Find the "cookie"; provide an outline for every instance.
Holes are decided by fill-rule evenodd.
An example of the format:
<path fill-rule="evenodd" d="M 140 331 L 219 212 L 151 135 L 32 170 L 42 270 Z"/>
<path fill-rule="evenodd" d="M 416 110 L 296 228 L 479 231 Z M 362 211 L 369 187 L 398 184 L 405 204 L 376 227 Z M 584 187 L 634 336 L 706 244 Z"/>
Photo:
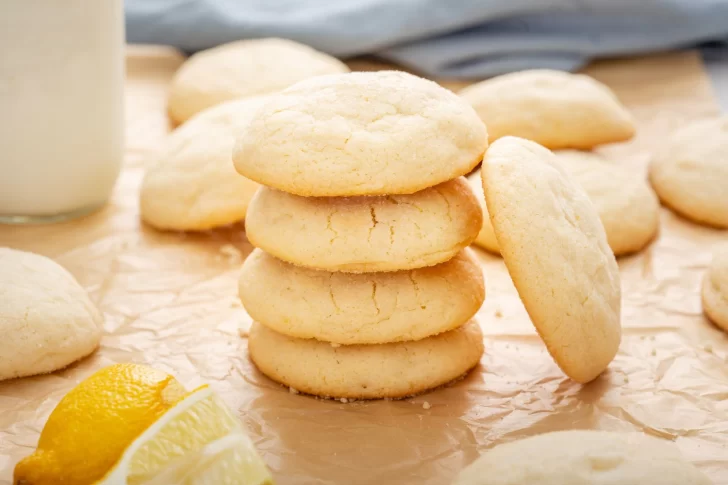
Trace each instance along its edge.
<path fill-rule="evenodd" d="M 719 228 L 728 228 L 728 115 L 719 118 L 691 123 L 667 137 L 663 149 L 656 154 L 650 165 L 649 179 L 662 203 L 681 215 L 698 223 Z"/>
<path fill-rule="evenodd" d="M 483 221 L 481 229 L 473 243 L 481 247 L 494 254 L 500 255 L 499 247 L 490 219 L 489 213 L 485 201 L 480 173 L 479 170 L 466 178 L 480 204 L 483 214 Z"/>
<path fill-rule="evenodd" d="M 487 130 L 471 106 L 452 92 L 432 82 L 407 73 L 392 71 L 380 71 L 323 76 L 301 82 L 283 91 L 259 113 L 251 126 L 239 139 L 233 155 L 236 168 L 243 175 L 262 184 L 301 196 L 340 196 L 410 194 L 468 173 L 480 162 L 487 145 Z"/>
<path fill-rule="evenodd" d="M 361 399 L 400 398 L 415 395 L 447 383 L 465 374 L 478 363 L 483 353 L 483 335 L 478 323 L 473 321 L 457 329 L 418 341 L 371 345 L 332 346 L 331 343 L 287 337 L 255 322 L 249 331 L 248 346 L 250 357 L 261 372 L 273 380 L 300 392 L 324 397 Z"/>
<path fill-rule="evenodd" d="M 571 148 L 588 149 L 601 144 L 624 141 L 633 137 L 635 128 L 632 117 L 609 88 L 589 76 L 559 71 L 538 69 L 522 71 L 498 76 L 472 85 L 460 91 L 460 95 L 471 103 L 487 126 L 491 142 L 505 136 L 516 136 L 531 140 L 551 149 Z"/>
<path fill-rule="evenodd" d="M 192 55 L 179 69 L 171 82 L 168 103 L 168 114 L 175 124 L 181 124 L 199 112 L 226 101 L 275 93 L 302 80 L 320 75 L 349 72 L 348 66 L 335 58 L 293 41 L 275 38 L 243 40 L 221 45 Z"/>
<path fill-rule="evenodd" d="M 559 163 L 557 157 L 547 149 L 533 142 L 514 137 L 503 137 L 491 146 L 484 159 L 481 173 L 486 201 L 495 233 L 508 271 L 536 329 L 559 367 L 576 382 L 585 383 L 595 379 L 609 364 L 617 352 L 621 337 L 620 310 L 620 277 L 617 265 L 596 210 L 585 192 Z"/>
<path fill-rule="evenodd" d="M 156 228 L 166 230 L 199 231 L 227 225 L 243 220 L 250 200 L 258 188 L 258 184 L 238 174 L 232 165 L 231 154 L 235 136 L 246 130 L 254 114 L 269 98 L 263 97 L 229 101 L 199 113 L 182 126 L 177 129 L 162 143 L 162 147 L 152 160 L 143 180 L 140 198 L 141 219 Z"/>
<path fill-rule="evenodd" d="M 301 266 L 330 271 L 361 272 L 393 271 L 431 266 L 448 260 L 473 241 L 482 225 L 482 214 L 476 199 L 464 178 L 458 178 L 410 195 L 339 197 L 301 197 L 263 186 L 251 201 L 246 220 L 246 234 L 251 243 L 282 260 Z"/>
<path fill-rule="evenodd" d="M 89 355 L 98 347 L 102 332 L 103 316 L 90 300 L 86 292 L 69 272 L 53 261 L 41 255 L 0 247 L 0 333 L 3 337 L 3 343 L 0 347 L 0 380 L 49 373 L 63 368 Z"/>
<path fill-rule="evenodd" d="M 711 321 L 724 330 L 728 332 L 728 243 L 724 243 L 716 249 L 711 263 L 703 279 L 702 292 L 702 303 L 704 311 Z"/>
<path fill-rule="evenodd" d="M 596 153 L 571 150 L 562 150 L 553 153 L 558 157 L 560 163 L 586 192 L 597 211 L 606 233 L 608 244 L 616 256 L 634 253 L 641 250 L 653 240 L 659 229 L 659 200 L 645 179 L 638 176 L 633 171 L 607 161 Z M 490 220 L 485 209 L 483 228 L 475 242 L 494 254 L 500 254 Z M 473 180 L 472 187 L 476 185 Z"/>
<path fill-rule="evenodd" d="M 256 321 L 282 334 L 305 339 L 311 338 L 341 344 L 377 344 L 421 339 L 457 328 L 471 319 L 483 303 L 485 294 L 482 270 L 467 249 L 445 263 L 422 269 L 394 272 L 357 274 L 321 271 L 294 266 L 257 249 L 244 262 L 239 281 L 239 296 L 248 314 Z"/>
<path fill-rule="evenodd" d="M 552 432 L 521 439 L 496 446 L 484 452 L 482 456 L 462 471 L 452 485 L 524 485 L 528 484 L 551 485 L 711 485 L 711 480 L 690 463 L 685 460 L 676 446 L 672 443 L 639 433 L 619 433 L 603 431 L 574 430 Z"/>

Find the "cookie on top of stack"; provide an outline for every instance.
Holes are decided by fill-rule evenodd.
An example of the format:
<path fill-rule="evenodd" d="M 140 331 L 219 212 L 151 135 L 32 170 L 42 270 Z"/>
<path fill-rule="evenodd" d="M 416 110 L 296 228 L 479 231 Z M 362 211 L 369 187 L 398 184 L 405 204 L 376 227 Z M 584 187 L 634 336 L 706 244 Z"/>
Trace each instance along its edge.
<path fill-rule="evenodd" d="M 477 323 L 471 320 L 485 299 L 482 271 L 467 249 L 482 227 L 480 205 L 464 178 L 481 160 L 488 144 L 485 126 L 466 101 L 435 83 L 403 72 L 384 71 L 323 76 L 300 82 L 272 98 L 257 113 L 248 130 L 238 140 L 232 157 L 238 173 L 263 185 L 252 200 L 247 212 L 246 233 L 256 250 L 246 260 L 240 277 L 239 294 L 244 306 L 255 322 L 249 332 L 249 354 L 262 373 L 294 390 L 325 397 L 363 399 L 404 397 L 420 393 L 458 378 L 478 364 L 483 352 L 482 333 Z"/>

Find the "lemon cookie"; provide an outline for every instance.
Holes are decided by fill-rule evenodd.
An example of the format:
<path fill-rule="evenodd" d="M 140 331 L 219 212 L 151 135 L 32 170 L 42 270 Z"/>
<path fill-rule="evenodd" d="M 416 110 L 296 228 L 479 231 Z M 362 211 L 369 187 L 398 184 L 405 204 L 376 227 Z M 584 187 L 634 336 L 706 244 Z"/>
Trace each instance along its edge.
<path fill-rule="evenodd" d="M 668 137 L 662 149 L 655 156 L 650 167 L 650 181 L 662 202 L 676 212 L 696 222 L 720 228 L 728 228 L 728 115 L 720 118 L 695 122 L 675 132 Z"/>
<path fill-rule="evenodd" d="M 239 139 L 233 155 L 236 168 L 243 175 L 262 184 L 302 196 L 337 196 L 409 194 L 469 173 L 481 160 L 487 144 L 487 130 L 471 106 L 452 92 L 431 81 L 401 72 L 380 71 L 323 76 L 301 82 L 283 91 L 259 113 L 251 126 Z"/>
<path fill-rule="evenodd" d="M 709 318 L 718 326 L 727 331 L 728 331 L 728 243 L 724 243 L 716 249 L 711 263 L 703 279 L 702 292 L 702 303 L 704 311 Z"/>
<path fill-rule="evenodd" d="M 553 153 L 558 157 L 559 162 L 582 187 L 595 207 L 603 224 L 610 247 L 616 256 L 633 253 L 642 249 L 655 237 L 659 228 L 659 200 L 647 181 L 629 170 L 607 161 L 596 153 L 572 150 L 562 150 Z M 486 209 L 484 209 L 483 227 L 476 241 L 492 253 L 500 253 Z"/>
<path fill-rule="evenodd" d="M 498 243 L 491 223 L 489 213 L 485 201 L 480 173 L 480 171 L 478 171 L 468 177 L 468 182 L 480 204 L 483 214 L 483 221 L 481 229 L 474 241 L 475 244 L 494 254 L 500 254 Z"/>
<path fill-rule="evenodd" d="M 182 123 L 200 111 L 229 100 L 275 93 L 299 81 L 321 75 L 348 72 L 348 66 L 335 58 L 293 41 L 275 38 L 236 41 L 199 52 L 191 56 L 176 73 L 171 83 L 168 104 L 169 115 L 175 123 Z"/>
<path fill-rule="evenodd" d="M 232 165 L 231 154 L 235 136 L 246 130 L 254 114 L 269 98 L 264 97 L 230 101 L 201 112 L 171 134 L 163 143 L 160 151 L 150 163 L 142 184 L 140 202 L 141 216 L 145 222 L 159 229 L 200 231 L 237 222 L 244 219 L 249 202 L 258 187 L 257 183 L 239 175 Z"/>
<path fill-rule="evenodd" d="M 430 266 L 448 260 L 473 241 L 482 225 L 482 214 L 476 199 L 464 178 L 458 178 L 410 195 L 341 197 L 301 197 L 263 186 L 252 199 L 247 215 L 246 226 L 247 237 L 252 244 L 285 261 L 307 267 L 332 271 L 361 272 L 392 271 Z"/>
<path fill-rule="evenodd" d="M 432 267 L 407 271 L 357 274 L 321 271 L 294 266 L 257 249 L 245 261 L 240 275 L 239 294 L 246 311 L 256 321 L 280 333 L 299 338 L 311 338 L 341 344 L 372 344 L 413 340 L 418 340 L 456 328 L 471 319 L 483 303 L 485 295 L 482 271 L 467 249 L 449 261 Z"/>
<path fill-rule="evenodd" d="M 498 76 L 478 83 L 461 90 L 460 95 L 472 104 L 488 128 L 491 142 L 503 136 L 517 136 L 531 140 L 551 149 L 568 148 L 588 149 L 600 144 L 623 141 L 632 138 L 635 132 L 635 127 L 631 116 L 610 89 L 589 76 L 553 70 L 528 70 Z"/>
<path fill-rule="evenodd" d="M 552 432 L 521 439 L 493 447 L 460 473 L 453 485 L 524 485 L 528 484 L 551 485 L 711 485 L 711 481 L 693 465 L 684 459 L 676 446 L 672 443 L 639 433 L 619 433 L 603 431 L 572 430 Z"/>
<path fill-rule="evenodd" d="M 101 313 L 90 300 L 86 292 L 69 272 L 53 261 L 41 255 L 0 247 L 0 335 L 4 336 L 0 350 L 0 380 L 49 373 L 63 368 L 93 352 L 98 346 L 101 338 L 103 318 Z"/>
<path fill-rule="evenodd" d="M 298 391 L 324 397 L 365 399 L 400 398 L 418 394 L 447 383 L 463 375 L 477 365 L 483 353 L 483 337 L 478 323 L 473 321 L 457 329 L 418 341 L 371 345 L 333 346 L 329 343 L 310 339 L 297 339 L 280 334 L 262 325 L 255 323 L 251 327 L 248 340 L 249 354 L 258 369 L 273 380 Z"/>
<path fill-rule="evenodd" d="M 620 312 L 620 277 L 617 265 L 596 210 L 583 190 L 558 162 L 557 157 L 547 149 L 533 142 L 513 137 L 505 137 L 495 142 L 487 152 L 482 169 L 483 187 L 493 226 L 505 263 L 525 307 L 554 360 L 569 377 L 580 383 L 592 381 L 607 367 L 617 352 L 621 337 Z"/>

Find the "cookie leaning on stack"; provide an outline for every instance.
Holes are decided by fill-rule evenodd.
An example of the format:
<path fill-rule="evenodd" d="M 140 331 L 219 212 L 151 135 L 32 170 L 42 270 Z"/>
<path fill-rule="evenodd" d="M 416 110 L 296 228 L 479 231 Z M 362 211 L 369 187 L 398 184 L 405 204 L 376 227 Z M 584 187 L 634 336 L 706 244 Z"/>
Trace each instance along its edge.
<path fill-rule="evenodd" d="M 470 321 L 485 297 L 481 270 L 465 248 L 477 235 L 483 221 L 477 200 L 462 177 L 480 162 L 487 146 L 487 131 L 473 109 L 457 96 L 434 83 L 409 74 L 388 71 L 324 76 L 297 83 L 271 99 L 258 113 L 235 147 L 233 158 L 238 173 L 264 185 L 249 206 L 246 224 L 248 239 L 258 248 L 243 266 L 239 288 L 242 304 L 255 320 L 248 339 L 251 359 L 264 374 L 289 387 L 315 395 L 340 398 L 398 398 L 420 393 L 460 377 L 477 364 L 483 352 L 482 334 L 477 323 Z"/>

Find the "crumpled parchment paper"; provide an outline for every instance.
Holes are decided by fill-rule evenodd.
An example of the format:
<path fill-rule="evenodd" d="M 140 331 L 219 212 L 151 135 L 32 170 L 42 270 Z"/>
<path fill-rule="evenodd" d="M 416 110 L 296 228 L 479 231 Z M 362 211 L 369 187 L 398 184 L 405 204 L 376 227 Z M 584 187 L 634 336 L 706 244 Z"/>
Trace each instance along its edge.
<path fill-rule="evenodd" d="M 172 373 L 191 388 L 207 381 L 236 410 L 279 484 L 445 484 L 489 446 L 536 433 L 565 429 L 638 430 L 674 441 L 684 453 L 719 484 L 728 484 L 728 337 L 703 318 L 698 289 L 714 243 L 728 238 L 728 233 L 691 224 L 663 209 L 660 238 L 641 254 L 621 259 L 624 337 L 619 354 L 603 377 L 584 387 L 564 378 L 537 338 L 500 258 L 478 251 L 485 273 L 487 299 L 478 316 L 485 332 L 486 352 L 479 367 L 463 381 L 414 399 L 343 404 L 293 394 L 258 373 L 247 358 L 246 341 L 238 331 L 251 323 L 237 299 L 236 286 L 241 261 L 252 250 L 240 225 L 203 234 L 160 233 L 139 223 L 137 194 L 146 158 L 166 135 L 165 94 L 170 77 L 184 58 L 167 48 L 135 46 L 128 53 L 126 165 L 109 206 L 82 220 L 47 226 L 23 227 L 0 226 L 0 245 L 38 252 L 56 259 L 76 276 L 105 314 L 105 335 L 101 349 L 88 359 L 52 375 L 0 382 L 0 483 L 10 483 L 14 463 L 32 451 L 49 412 L 71 387 L 100 367 L 115 362 L 140 361 Z M 639 121 L 639 136 L 629 143 L 600 149 L 642 177 L 651 151 L 686 121 L 717 114 L 718 109 L 697 53 L 681 53 L 594 64 L 587 72 L 613 88 Z M 377 64 L 356 62 L 358 68 L 377 68 Z M 463 83 L 443 83 L 456 89 Z"/>

